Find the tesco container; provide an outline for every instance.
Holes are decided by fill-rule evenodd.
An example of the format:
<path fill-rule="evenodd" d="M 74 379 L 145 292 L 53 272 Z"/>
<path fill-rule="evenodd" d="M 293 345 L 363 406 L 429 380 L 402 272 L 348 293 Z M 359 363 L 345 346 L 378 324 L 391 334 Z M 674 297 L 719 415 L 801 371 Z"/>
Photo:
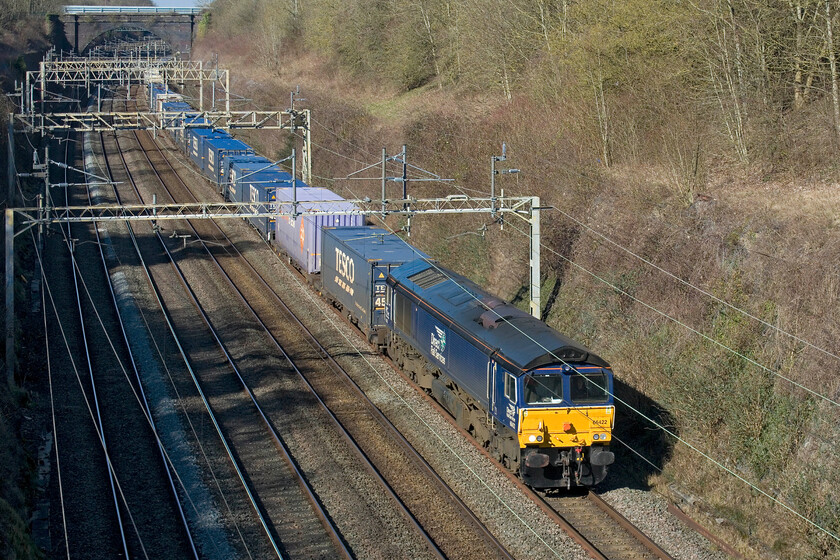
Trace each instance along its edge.
<path fill-rule="evenodd" d="M 249 146 L 243 142 L 229 136 L 225 137 L 214 136 L 206 136 L 202 138 L 203 146 L 201 149 L 205 157 L 204 163 L 206 167 L 204 171 L 215 183 L 221 184 L 224 180 L 225 159 L 233 156 L 254 155 L 254 150 Z"/>
<path fill-rule="evenodd" d="M 384 344 L 388 333 L 385 313 L 387 279 L 390 272 L 405 263 L 418 258 L 429 258 L 426 254 L 413 247 L 396 235 L 378 227 L 363 226 L 359 227 L 325 227 L 322 231 L 321 279 L 324 290 L 353 320 L 371 343 Z"/>
<path fill-rule="evenodd" d="M 296 199 L 301 202 L 297 204 L 297 212 L 308 211 L 324 212 L 324 214 L 292 217 L 288 216 L 279 216 L 275 223 L 274 243 L 282 250 L 304 271 L 309 274 L 320 272 L 321 265 L 322 227 L 352 227 L 364 225 L 364 215 L 355 212 L 358 208 L 338 195 L 326 189 L 307 187 L 296 188 Z M 293 212 L 293 194 L 291 188 L 277 189 L 276 197 L 280 212 Z"/>

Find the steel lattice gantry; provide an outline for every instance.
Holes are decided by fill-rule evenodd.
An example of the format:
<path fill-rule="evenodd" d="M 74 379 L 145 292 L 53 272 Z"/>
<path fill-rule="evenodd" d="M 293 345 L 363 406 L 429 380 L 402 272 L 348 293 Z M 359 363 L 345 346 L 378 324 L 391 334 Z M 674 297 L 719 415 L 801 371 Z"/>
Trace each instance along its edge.
<path fill-rule="evenodd" d="M 297 111 L 268 110 L 262 111 L 174 111 L 152 112 L 91 112 L 14 114 L 14 120 L 22 124 L 27 132 L 49 133 L 59 131 L 86 132 L 105 132 L 119 130 L 173 130 L 181 128 L 264 129 L 309 130 L 309 110 Z M 177 123 L 188 117 L 199 117 L 206 120 L 196 123 L 185 122 L 183 126 Z"/>
<path fill-rule="evenodd" d="M 143 56 L 124 58 L 97 58 L 75 57 L 40 61 L 39 71 L 27 71 L 21 94 L 21 114 L 31 114 L 37 112 L 37 103 L 40 103 L 40 112 L 45 113 L 45 103 L 49 94 L 48 87 L 51 83 L 62 86 L 83 86 L 89 93 L 92 86 L 98 84 L 118 84 L 122 85 L 141 84 L 145 85 L 151 81 L 183 85 L 189 83 L 197 83 L 199 87 L 199 110 L 204 110 L 204 89 L 206 84 L 212 85 L 214 94 L 217 82 L 224 94 L 224 106 L 226 111 L 230 111 L 230 70 L 215 68 L 205 68 L 203 61 L 194 61 Z M 36 88 L 40 91 L 37 98 L 35 92 Z"/>
<path fill-rule="evenodd" d="M 35 132 L 44 135 L 61 131 L 84 132 L 104 132 L 122 130 L 136 130 L 159 131 L 183 128 L 216 128 L 228 130 L 244 129 L 286 130 L 300 135 L 302 140 L 301 163 L 301 174 L 304 181 L 310 184 L 312 175 L 311 114 L 308 109 L 281 111 L 213 111 L 161 112 L 95 112 L 10 114 L 9 133 L 12 140 L 12 129 L 15 122 L 23 124 L 25 132 Z M 11 190 L 13 179 L 10 174 L 9 182 Z"/>
<path fill-rule="evenodd" d="M 204 68 L 204 61 L 194 61 L 140 56 L 135 58 L 87 58 L 83 57 L 48 61 L 41 61 L 39 70 L 27 72 L 28 83 L 39 83 L 43 81 L 65 85 L 78 84 L 88 84 L 92 82 L 124 82 L 130 78 L 133 82 L 143 82 L 150 70 L 158 72 L 164 82 L 179 83 L 220 80 L 226 82 L 230 72 L 226 69 Z"/>

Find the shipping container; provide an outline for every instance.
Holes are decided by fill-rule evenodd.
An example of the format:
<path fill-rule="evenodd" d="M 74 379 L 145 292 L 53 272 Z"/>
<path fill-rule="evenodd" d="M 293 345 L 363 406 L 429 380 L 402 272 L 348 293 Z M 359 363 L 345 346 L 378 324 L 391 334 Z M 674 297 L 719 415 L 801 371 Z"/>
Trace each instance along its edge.
<path fill-rule="evenodd" d="M 207 124 L 207 120 L 203 117 L 197 116 L 187 116 L 183 122 L 183 128 L 176 129 L 174 137 L 180 149 L 187 155 L 190 147 L 189 144 L 189 131 L 194 128 L 206 128 L 199 126 Z"/>
<path fill-rule="evenodd" d="M 255 204 L 251 211 L 264 210 L 276 211 L 276 197 L 278 189 L 291 188 L 291 174 L 272 167 L 266 170 L 247 173 L 244 179 L 240 178 L 236 183 L 238 202 L 250 202 Z M 275 216 L 249 217 L 250 223 L 258 230 L 265 239 L 270 239 L 274 232 Z M 299 186 L 304 184 L 298 181 Z"/>
<path fill-rule="evenodd" d="M 149 95 L 150 95 L 150 107 L 155 111 L 160 112 L 162 109 L 162 103 L 166 102 L 183 101 L 183 97 L 179 94 L 171 90 L 163 84 L 152 84 Z"/>
<path fill-rule="evenodd" d="M 245 156 L 233 156 L 226 160 L 227 170 L 225 174 L 227 179 L 226 183 L 225 198 L 229 201 L 239 201 L 242 197 L 237 194 L 237 183 L 240 178 L 256 171 L 267 171 L 271 170 L 278 171 L 282 171 L 271 163 L 273 162 L 262 156 L 254 155 L 247 155 Z"/>
<path fill-rule="evenodd" d="M 189 156 L 195 165 L 207 175 L 205 168 L 205 155 L 202 151 L 204 137 L 231 138 L 224 130 L 208 128 L 195 128 L 188 130 L 189 152 Z"/>
<path fill-rule="evenodd" d="M 220 137 L 214 136 L 206 136 L 202 138 L 203 146 L 201 149 L 205 157 L 204 163 L 206 167 L 204 171 L 215 183 L 220 184 L 225 181 L 224 174 L 226 159 L 233 156 L 250 155 L 254 155 L 254 150 L 242 141 L 229 137 Z"/>
<path fill-rule="evenodd" d="M 160 93 L 155 96 L 154 103 L 154 107 L 157 112 L 163 112 L 163 104 L 170 102 L 179 102 L 183 101 L 183 97 L 179 94 L 172 92 L 165 93 Z"/>
<path fill-rule="evenodd" d="M 189 104 L 182 101 L 163 103 L 162 110 L 167 113 L 174 113 L 173 115 L 165 117 L 162 122 L 163 127 L 169 130 L 170 133 L 177 143 L 179 139 L 178 128 L 182 126 L 184 116 L 194 116 L 196 113 Z"/>
<path fill-rule="evenodd" d="M 405 263 L 420 258 L 430 258 L 426 254 L 413 247 L 396 235 L 378 227 L 365 226 L 339 228 L 327 227 L 322 229 L 322 240 L 321 277 L 324 290 L 344 311 L 366 336 L 370 343 L 385 344 L 388 331 L 385 314 L 387 279 L 390 272 Z"/>
<path fill-rule="evenodd" d="M 326 189 L 307 187 L 296 188 L 296 200 L 301 201 L 297 206 L 297 211 L 311 211 L 324 212 L 322 215 L 299 216 L 295 218 L 288 216 L 280 216 L 275 223 L 275 244 L 293 259 L 302 270 L 310 274 L 320 272 L 321 263 L 322 227 L 355 227 L 364 225 L 364 215 L 351 213 L 359 209 L 338 195 Z M 280 206 L 280 211 L 293 212 L 293 205 L 288 203 L 294 198 L 291 187 L 277 190 L 277 202 Z M 336 214 L 327 214 L 326 212 L 339 212 Z"/>

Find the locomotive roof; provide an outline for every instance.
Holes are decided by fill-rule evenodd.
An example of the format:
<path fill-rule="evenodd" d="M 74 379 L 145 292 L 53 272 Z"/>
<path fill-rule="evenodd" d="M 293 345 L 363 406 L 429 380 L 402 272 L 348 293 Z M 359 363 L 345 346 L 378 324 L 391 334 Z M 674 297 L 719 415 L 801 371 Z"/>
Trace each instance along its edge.
<path fill-rule="evenodd" d="M 417 259 L 402 266 L 391 272 L 388 281 L 392 286 L 398 285 L 405 291 L 415 295 L 414 300 L 434 313 L 437 319 L 443 321 L 462 335 L 473 339 L 483 346 L 487 354 L 494 354 L 515 373 L 524 373 L 533 369 L 561 362 L 585 363 L 608 368 L 608 363 L 581 344 L 564 335 L 523 311 L 491 294 L 465 277 L 432 263 L 426 259 Z"/>

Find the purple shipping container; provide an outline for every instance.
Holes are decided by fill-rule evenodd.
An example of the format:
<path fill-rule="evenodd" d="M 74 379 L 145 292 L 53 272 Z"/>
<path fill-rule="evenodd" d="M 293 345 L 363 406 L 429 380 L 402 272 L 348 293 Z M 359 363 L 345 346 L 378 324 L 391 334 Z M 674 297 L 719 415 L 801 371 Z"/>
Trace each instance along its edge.
<path fill-rule="evenodd" d="M 286 253 L 307 273 L 316 273 L 320 271 L 321 261 L 322 227 L 355 227 L 364 225 L 365 216 L 361 214 L 351 214 L 358 208 L 338 195 L 326 189 L 307 187 L 297 188 L 296 200 L 301 201 L 296 208 L 300 211 L 342 212 L 338 214 L 331 214 L 300 216 L 294 219 L 288 216 L 280 216 L 275 223 L 275 244 Z M 289 203 L 293 198 L 292 188 L 277 189 L 276 196 L 281 212 L 291 212 L 293 205 Z"/>

